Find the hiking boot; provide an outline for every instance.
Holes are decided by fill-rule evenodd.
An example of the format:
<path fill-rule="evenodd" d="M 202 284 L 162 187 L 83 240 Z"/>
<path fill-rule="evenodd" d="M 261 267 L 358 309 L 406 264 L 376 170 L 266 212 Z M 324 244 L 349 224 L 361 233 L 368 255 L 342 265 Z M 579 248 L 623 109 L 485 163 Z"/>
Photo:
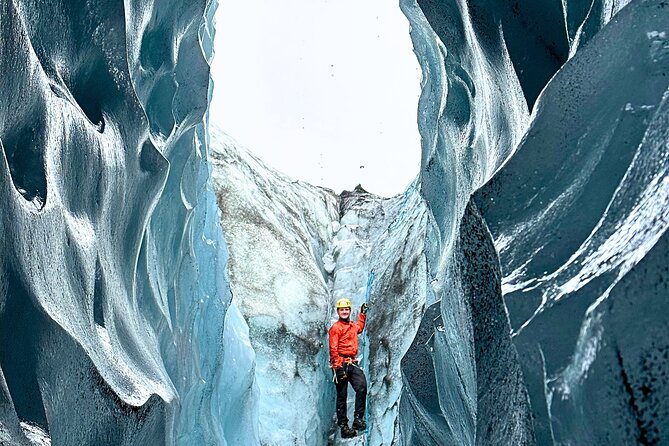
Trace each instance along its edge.
<path fill-rule="evenodd" d="M 352 437 L 356 436 L 356 431 L 353 429 L 349 428 L 348 424 L 344 424 L 342 425 L 341 426 L 341 430 L 340 430 L 342 439 L 343 438 L 352 438 Z"/>
<path fill-rule="evenodd" d="M 365 421 L 361 418 L 356 417 L 354 420 L 352 425 L 353 429 L 360 431 L 365 431 L 367 426 L 366 425 Z"/>

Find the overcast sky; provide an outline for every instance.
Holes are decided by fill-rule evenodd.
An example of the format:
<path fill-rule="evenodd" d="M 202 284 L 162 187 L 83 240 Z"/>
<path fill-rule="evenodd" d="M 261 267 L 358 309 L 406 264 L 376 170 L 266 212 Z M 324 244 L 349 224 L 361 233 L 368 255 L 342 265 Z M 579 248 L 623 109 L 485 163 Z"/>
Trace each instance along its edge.
<path fill-rule="evenodd" d="M 383 196 L 391 196 L 402 192 L 418 173 L 420 161 L 420 139 L 417 128 L 417 103 L 420 92 L 420 69 L 412 49 L 408 23 L 395 0 L 221 0 L 216 17 L 215 55 L 212 69 L 214 96 L 211 107 L 211 122 L 257 154 L 269 165 L 293 177 L 340 192 L 361 183 L 365 189 Z"/>

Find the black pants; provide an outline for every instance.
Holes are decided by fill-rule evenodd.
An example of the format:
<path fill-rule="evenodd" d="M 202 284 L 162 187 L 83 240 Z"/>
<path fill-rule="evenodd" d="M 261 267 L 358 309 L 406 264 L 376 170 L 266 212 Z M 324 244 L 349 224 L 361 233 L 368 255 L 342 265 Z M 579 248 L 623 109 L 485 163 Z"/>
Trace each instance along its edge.
<path fill-rule="evenodd" d="M 352 364 L 345 363 L 343 365 L 347 378 L 339 381 L 336 385 L 336 390 L 337 394 L 336 401 L 337 423 L 340 426 L 348 422 L 347 411 L 347 402 L 348 384 L 350 383 L 356 393 L 354 418 L 364 418 L 367 390 L 367 385 L 365 375 L 361 368 Z"/>

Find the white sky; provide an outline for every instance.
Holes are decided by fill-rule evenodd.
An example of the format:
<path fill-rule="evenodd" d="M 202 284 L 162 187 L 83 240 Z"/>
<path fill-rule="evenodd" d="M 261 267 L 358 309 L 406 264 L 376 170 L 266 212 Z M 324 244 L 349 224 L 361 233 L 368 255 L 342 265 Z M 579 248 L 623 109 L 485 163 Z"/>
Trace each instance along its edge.
<path fill-rule="evenodd" d="M 411 45 L 408 21 L 400 11 L 397 0 L 221 0 L 217 13 L 215 53 L 212 69 L 214 92 L 211 108 L 210 121 L 255 153 L 269 165 L 293 177 L 340 192 L 360 184 L 369 191 L 388 197 L 402 192 L 417 175 L 420 162 L 420 138 L 416 125 L 421 72 Z"/>

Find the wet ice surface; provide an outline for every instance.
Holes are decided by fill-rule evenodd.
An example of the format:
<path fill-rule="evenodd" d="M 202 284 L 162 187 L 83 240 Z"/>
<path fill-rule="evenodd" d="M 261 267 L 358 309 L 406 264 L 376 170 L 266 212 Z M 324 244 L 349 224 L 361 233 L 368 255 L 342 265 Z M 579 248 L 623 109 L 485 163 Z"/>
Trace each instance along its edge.
<path fill-rule="evenodd" d="M 666 435 L 666 405 L 662 403 L 667 387 L 666 371 L 657 361 L 665 353 L 668 334 L 666 314 L 658 311 L 659 287 L 666 273 L 653 268 L 646 286 L 639 280 L 638 263 L 667 262 L 658 246 L 667 229 L 669 146 L 669 43 L 664 30 L 669 29 L 669 13 L 663 2 L 641 1 L 627 6 L 559 71 L 538 99 L 531 126 L 511 160 L 476 197 L 494 236 L 504 272 L 503 287 L 535 415 L 538 443 L 598 444 L 616 438 L 631 442 L 645 442 Z M 644 321 L 653 340 L 641 341 L 647 336 L 634 330 L 632 320 Z M 631 283 L 638 283 L 636 306 L 627 306 L 632 298 Z M 621 306 L 632 313 L 621 315 Z M 620 320 L 630 318 L 627 328 Z M 611 410 L 610 417 L 601 412 Z"/>
<path fill-rule="evenodd" d="M 80 444 L 225 444 L 226 437 L 220 416 L 240 404 L 223 390 L 230 372 L 221 368 L 224 350 L 229 359 L 238 339 L 222 345 L 223 320 L 230 298 L 225 276 L 226 252 L 210 182 L 204 114 L 208 103 L 208 59 L 211 55 L 211 3 L 151 2 L 18 2 L 0 4 L 2 35 L 0 66 L 7 75 L 0 82 L 0 226 L 0 434 L 3 444 Z M 249 356 L 250 349 L 237 348 L 239 357 Z"/>

